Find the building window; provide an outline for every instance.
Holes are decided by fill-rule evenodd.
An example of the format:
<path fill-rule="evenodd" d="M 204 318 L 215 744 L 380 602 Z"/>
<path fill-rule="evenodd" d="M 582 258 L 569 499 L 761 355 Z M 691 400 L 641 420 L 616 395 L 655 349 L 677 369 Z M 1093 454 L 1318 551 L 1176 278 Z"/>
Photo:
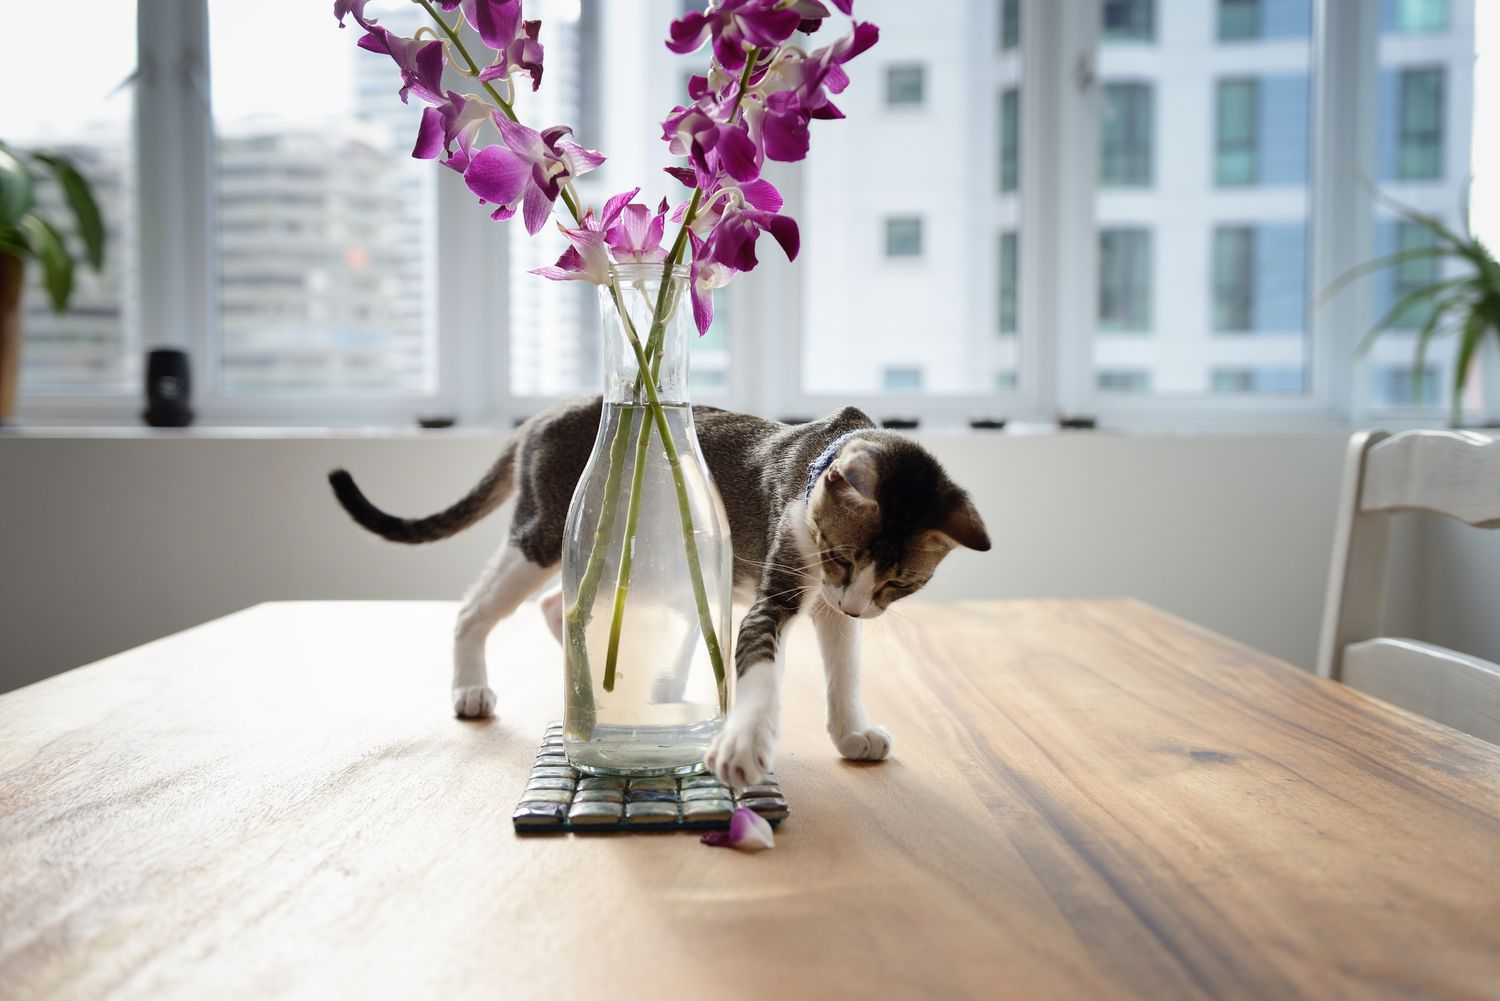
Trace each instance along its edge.
<path fill-rule="evenodd" d="M 1259 0 L 1220 0 L 1218 12 L 1218 36 L 1221 41 L 1232 41 L 1259 38 L 1261 33 L 1261 5 Z"/>
<path fill-rule="evenodd" d="M 998 251 L 998 331 L 1003 334 L 1011 334 L 1016 331 L 1018 290 L 1017 279 L 1017 234 L 1013 230 L 1000 235 Z"/>
<path fill-rule="evenodd" d="M 1439 279 L 1439 258 L 1423 256 L 1403 261 L 1384 270 L 1385 291 L 1378 308 L 1378 315 L 1382 318 L 1407 296 L 1430 286 Z M 1407 220 L 1396 220 L 1383 223 L 1377 235 L 1380 256 L 1431 247 L 1435 241 L 1433 233 L 1426 226 Z M 1390 321 L 1390 326 L 1400 329 L 1415 329 L 1421 327 L 1431 313 L 1431 302 L 1419 302 L 1403 310 Z"/>
<path fill-rule="evenodd" d="M 886 232 L 885 251 L 887 257 L 919 257 L 922 253 L 922 219 L 915 217 L 895 217 L 886 219 Z"/>
<path fill-rule="evenodd" d="M 1304 370 L 1297 368 L 1269 367 L 1263 368 L 1219 367 L 1211 372 L 1211 391 L 1217 395 L 1242 395 L 1247 394 L 1270 395 L 1293 395 L 1305 392 Z"/>
<path fill-rule="evenodd" d="M 1020 37 L 1020 0 L 1002 0 L 1000 15 L 1000 49 L 1005 50 L 1011 50 L 1019 47 Z"/>
<path fill-rule="evenodd" d="M 1154 0 L 1104 0 L 1102 8 L 1102 34 L 1105 41 L 1151 41 L 1154 37 Z"/>
<path fill-rule="evenodd" d="M 1414 367 L 1407 365 L 1388 365 L 1372 368 L 1372 395 L 1377 405 L 1386 408 L 1409 409 L 1429 405 L 1438 400 L 1439 371 L 1433 366 L 1424 367 L 1420 384 L 1416 380 Z"/>
<path fill-rule="evenodd" d="M 1385 31 L 1406 34 L 1446 32 L 1448 26 L 1448 0 L 1382 0 L 1382 26 Z"/>
<path fill-rule="evenodd" d="M 1099 328 L 1106 331 L 1146 331 L 1150 329 L 1152 264 L 1151 257 L 1151 231 L 1146 229 L 1105 229 L 1100 231 L 1099 264 Z"/>
<path fill-rule="evenodd" d="M 1402 70 L 1399 80 L 1399 131 L 1397 153 L 1396 176 L 1402 180 L 1439 179 L 1443 172 L 1444 71 L 1440 68 Z"/>
<path fill-rule="evenodd" d="M 1000 147 L 999 153 L 1000 173 L 1000 191 L 1005 192 L 1014 191 L 1018 188 L 1019 170 L 1019 90 L 1013 88 L 1002 91 L 999 108 L 999 125 Z"/>
<path fill-rule="evenodd" d="M 1151 391 L 1151 372 L 1144 370 L 1102 369 L 1095 373 L 1096 389 L 1104 392 L 1134 394 L 1145 394 Z"/>
<path fill-rule="evenodd" d="M 1151 85 L 1140 83 L 1118 83 L 1105 85 L 1104 121 L 1101 126 L 1101 184 L 1105 186 L 1150 186 L 1152 178 L 1153 103 Z"/>
<path fill-rule="evenodd" d="M 1217 91 L 1216 150 L 1216 183 L 1220 186 L 1236 186 L 1254 184 L 1257 176 L 1257 125 L 1259 98 L 1257 83 L 1252 79 L 1219 80 Z"/>
<path fill-rule="evenodd" d="M 923 373 L 921 367 L 911 366 L 884 367 L 882 381 L 883 389 L 888 392 L 920 392 L 923 387 Z"/>
<path fill-rule="evenodd" d="M 1254 228 L 1247 226 L 1226 226 L 1217 228 L 1214 233 L 1214 330 L 1221 332 L 1242 332 L 1252 329 L 1255 278 L 1254 257 Z"/>
<path fill-rule="evenodd" d="M 905 106 L 922 105 L 924 98 L 924 71 L 922 65 L 887 66 L 886 73 L 886 103 L 891 106 Z"/>

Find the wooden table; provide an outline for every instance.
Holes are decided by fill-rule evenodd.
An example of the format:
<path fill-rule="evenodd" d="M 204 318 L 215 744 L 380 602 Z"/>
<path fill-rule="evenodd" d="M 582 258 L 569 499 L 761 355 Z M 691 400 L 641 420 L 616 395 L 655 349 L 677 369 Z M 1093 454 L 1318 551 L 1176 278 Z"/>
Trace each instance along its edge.
<path fill-rule="evenodd" d="M 822 733 L 821 680 L 809 629 L 793 632 L 779 772 L 794 810 L 769 854 L 703 848 L 691 834 L 518 839 L 508 821 L 544 722 L 560 714 L 559 652 L 531 607 L 495 632 L 490 651 L 502 717 L 471 724 L 450 717 L 445 682 L 453 606 L 445 603 L 298 603 L 263 605 L 0 698 L 0 998 L 703 998 L 1500 997 L 1500 749 L 1422 721 L 1132 601 L 908 604 L 872 626 L 866 639 L 869 708 L 896 736 L 894 760 L 874 767 L 839 762 Z"/>

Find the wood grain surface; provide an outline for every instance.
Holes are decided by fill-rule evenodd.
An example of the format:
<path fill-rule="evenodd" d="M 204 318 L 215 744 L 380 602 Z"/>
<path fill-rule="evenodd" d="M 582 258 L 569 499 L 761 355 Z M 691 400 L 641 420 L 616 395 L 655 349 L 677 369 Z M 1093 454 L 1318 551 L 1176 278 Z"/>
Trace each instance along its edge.
<path fill-rule="evenodd" d="M 1500 997 L 1500 748 L 1429 723 L 1130 601 L 900 605 L 866 633 L 869 709 L 895 733 L 895 759 L 866 767 L 838 761 L 821 730 L 821 679 L 810 629 L 792 633 L 779 773 L 793 808 L 773 851 L 754 856 L 701 846 L 691 834 L 518 839 L 508 821 L 544 722 L 560 715 L 560 654 L 531 606 L 496 631 L 490 648 L 500 719 L 461 723 L 446 707 L 452 605 L 441 603 L 306 603 L 263 605 L 0 698 L 0 998 L 828 998 Z"/>

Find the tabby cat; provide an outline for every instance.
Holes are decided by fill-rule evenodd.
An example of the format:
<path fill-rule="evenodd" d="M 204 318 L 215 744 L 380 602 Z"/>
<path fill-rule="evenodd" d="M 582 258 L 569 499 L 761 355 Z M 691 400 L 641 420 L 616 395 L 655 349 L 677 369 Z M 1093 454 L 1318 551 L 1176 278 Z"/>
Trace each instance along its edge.
<path fill-rule="evenodd" d="M 925 449 L 896 432 L 877 428 L 864 413 L 850 406 L 818 422 L 790 425 L 697 405 L 692 409 L 700 445 L 727 512 L 734 552 L 734 591 L 750 603 L 735 644 L 737 694 L 728 719 L 706 754 L 707 767 L 728 784 L 749 784 L 772 769 L 778 727 L 782 632 L 798 613 L 807 610 L 816 630 L 827 679 L 827 730 L 839 753 L 849 759 L 883 760 L 891 753 L 891 734 L 867 721 L 860 688 L 859 625 L 925 585 L 944 556 L 958 546 L 987 551 L 991 544 L 973 503 Z M 514 494 L 517 498 L 507 544 L 493 557 L 462 603 L 455 630 L 453 705 L 459 717 L 485 717 L 494 711 L 495 695 L 487 683 L 484 643 L 492 627 L 558 573 L 570 498 L 591 454 L 600 419 L 601 398 L 565 401 L 525 422 L 478 485 L 451 507 L 429 517 L 407 520 L 384 513 L 369 503 L 346 471 L 336 470 L 329 478 L 339 502 L 357 523 L 388 540 L 414 544 L 442 539 L 469 527 Z M 559 610 L 555 600 L 549 609 L 555 630 Z"/>

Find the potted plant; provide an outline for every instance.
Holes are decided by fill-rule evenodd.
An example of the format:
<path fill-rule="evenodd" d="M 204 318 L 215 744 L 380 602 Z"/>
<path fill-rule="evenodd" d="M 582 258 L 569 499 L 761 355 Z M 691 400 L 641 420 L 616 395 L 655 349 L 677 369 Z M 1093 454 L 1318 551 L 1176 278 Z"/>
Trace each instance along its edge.
<path fill-rule="evenodd" d="M 88 182 L 68 158 L 58 153 L 36 152 L 25 153 L 0 143 L 0 422 L 10 418 L 14 411 L 19 376 L 21 341 L 21 298 L 27 260 L 35 260 L 41 266 L 44 285 L 55 312 L 66 311 L 72 293 L 75 261 L 61 229 L 35 200 L 36 178 L 45 171 L 55 179 L 71 211 L 75 232 L 82 246 L 84 259 L 97 272 L 102 268 L 105 242 L 102 218 Z"/>
<path fill-rule="evenodd" d="M 1406 219 L 1423 227 L 1431 235 L 1432 243 L 1403 250 L 1369 261 L 1340 277 L 1325 293 L 1325 299 L 1352 281 L 1367 274 L 1419 260 L 1454 260 L 1463 266 L 1462 274 L 1441 278 L 1405 294 L 1393 304 L 1362 340 L 1359 351 L 1366 352 L 1378 337 L 1416 310 L 1422 316 L 1417 330 L 1413 379 L 1420 400 L 1427 352 L 1434 336 L 1456 334 L 1454 377 L 1451 387 L 1451 421 L 1456 427 L 1462 420 L 1462 397 L 1479 352 L 1488 337 L 1500 345 L 1500 264 L 1489 250 L 1469 229 L 1466 211 L 1463 233 L 1455 232 L 1436 218 L 1375 192 L 1375 197 Z"/>

